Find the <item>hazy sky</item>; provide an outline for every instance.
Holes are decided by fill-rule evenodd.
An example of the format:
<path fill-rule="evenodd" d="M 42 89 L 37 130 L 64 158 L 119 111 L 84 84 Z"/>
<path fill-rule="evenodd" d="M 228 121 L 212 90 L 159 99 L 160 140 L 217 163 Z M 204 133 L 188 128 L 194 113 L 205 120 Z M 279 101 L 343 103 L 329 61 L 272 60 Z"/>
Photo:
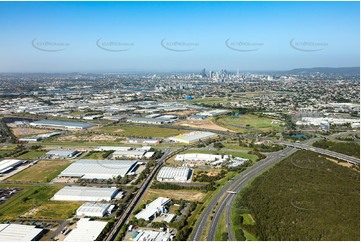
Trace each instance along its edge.
<path fill-rule="evenodd" d="M 360 40 L 360 10 L 359 2 L 130 2 L 0 2 L 0 72 L 70 72 L 74 71 L 89 72 L 154 71 L 199 70 L 203 68 L 217 70 L 221 69 L 236 70 L 283 70 L 302 67 L 332 67 L 359 66 Z"/>

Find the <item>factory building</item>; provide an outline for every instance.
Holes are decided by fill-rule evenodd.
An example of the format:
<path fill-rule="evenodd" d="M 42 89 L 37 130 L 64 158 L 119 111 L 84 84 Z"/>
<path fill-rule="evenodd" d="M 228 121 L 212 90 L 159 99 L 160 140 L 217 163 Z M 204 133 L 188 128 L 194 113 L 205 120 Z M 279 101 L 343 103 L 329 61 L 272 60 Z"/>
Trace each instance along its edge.
<path fill-rule="evenodd" d="M 24 163 L 24 161 L 23 160 L 11 159 L 7 159 L 9 160 L 4 160 L 0 161 L 0 174 L 2 174 L 8 172 L 12 170 L 16 167 Z"/>
<path fill-rule="evenodd" d="M 31 225 L 10 224 L 9 224 L 0 224 L 0 241 L 39 241 L 43 234 L 43 229 L 37 228 L 35 226 Z"/>
<path fill-rule="evenodd" d="M 187 182 L 187 180 L 191 177 L 192 171 L 190 168 L 184 167 L 162 167 L 157 176 L 157 180 L 159 181 L 166 182 Z"/>
<path fill-rule="evenodd" d="M 81 122 L 72 122 L 66 121 L 48 120 L 43 120 L 39 121 L 31 122 L 30 125 L 36 127 L 48 128 L 67 129 L 73 130 L 76 129 L 86 129 L 97 125 L 93 124 L 92 124 Z"/>
<path fill-rule="evenodd" d="M 143 150 L 126 150 L 128 151 L 116 150 L 112 155 L 112 156 L 114 159 L 121 158 L 138 159 L 144 158 L 143 157 L 146 152 Z"/>
<path fill-rule="evenodd" d="M 158 198 L 152 202 L 146 205 L 146 207 L 137 214 L 134 216 L 138 219 L 143 219 L 147 221 L 149 221 L 153 219 L 159 215 L 159 214 L 166 213 L 167 211 L 167 204 L 170 203 L 171 199 L 163 197 L 160 197 Z"/>
<path fill-rule="evenodd" d="M 188 161 L 196 161 L 207 162 L 211 162 L 217 160 L 222 159 L 222 155 L 204 154 L 195 153 L 192 153 L 188 154 L 179 154 L 176 156 L 175 161 L 181 162 Z"/>
<path fill-rule="evenodd" d="M 169 138 L 169 140 L 176 142 L 189 144 L 190 143 L 198 141 L 201 139 L 204 139 L 212 137 L 217 135 L 216 134 L 211 132 L 193 131 L 195 132 L 185 133 L 187 134 L 182 134 L 172 137 Z"/>
<path fill-rule="evenodd" d="M 66 177 L 88 179 L 96 179 L 105 180 L 112 179 L 118 176 L 124 177 L 124 176 L 132 173 L 136 169 L 137 165 L 137 161 L 133 160 L 79 160 L 69 166 L 59 174 L 59 177 Z"/>
<path fill-rule="evenodd" d="M 72 158 L 78 154 L 78 151 L 74 150 L 52 150 L 46 153 L 46 157 L 53 159 L 61 159 Z"/>
<path fill-rule="evenodd" d="M 91 220 L 88 218 L 81 218 L 76 224 L 76 228 L 72 230 L 64 240 L 65 241 L 95 241 L 107 224 L 107 222 L 101 221 L 95 221 Z"/>
<path fill-rule="evenodd" d="M 86 216 L 93 217 L 103 217 L 108 214 L 110 214 L 114 207 L 115 206 L 108 203 L 102 203 L 86 202 L 77 209 L 76 214 L 78 216 L 82 217 Z"/>
<path fill-rule="evenodd" d="M 60 190 L 54 195 L 53 200 L 66 201 L 90 201 L 94 202 L 105 201 L 110 201 L 115 198 L 118 194 L 118 189 L 114 187 L 108 188 L 89 187 L 75 186 L 66 186 Z M 121 193 L 118 195 L 120 196 L 123 194 Z"/>

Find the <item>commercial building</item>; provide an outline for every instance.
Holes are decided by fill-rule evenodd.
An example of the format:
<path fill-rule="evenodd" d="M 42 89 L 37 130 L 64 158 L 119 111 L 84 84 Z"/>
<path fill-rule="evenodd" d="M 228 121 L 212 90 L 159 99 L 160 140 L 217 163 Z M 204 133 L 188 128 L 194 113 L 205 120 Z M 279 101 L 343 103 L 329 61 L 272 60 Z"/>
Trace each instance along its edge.
<path fill-rule="evenodd" d="M 175 161 L 181 162 L 188 161 L 193 161 L 208 162 L 212 162 L 216 160 L 222 159 L 222 155 L 205 154 L 195 153 L 192 153 L 188 154 L 178 154 L 175 159 Z"/>
<path fill-rule="evenodd" d="M 72 122 L 66 121 L 48 120 L 43 120 L 39 121 L 31 122 L 30 125 L 36 127 L 52 128 L 69 129 L 86 129 L 97 125 L 93 124 L 92 124 L 81 122 Z"/>
<path fill-rule="evenodd" d="M 195 131 L 194 132 L 186 133 L 187 134 L 182 134 L 172 137 L 169 138 L 169 140 L 176 142 L 189 144 L 190 143 L 195 142 L 201 139 L 204 139 L 216 136 L 216 134 L 211 132 Z"/>
<path fill-rule="evenodd" d="M 48 152 L 47 151 L 46 155 L 48 158 L 59 159 L 72 158 L 78 154 L 78 151 L 76 150 L 52 150 Z"/>
<path fill-rule="evenodd" d="M 216 116 L 229 113 L 232 111 L 228 110 L 208 110 L 210 111 L 206 111 L 198 114 L 198 115 L 207 116 Z"/>
<path fill-rule="evenodd" d="M 114 207 L 115 206 L 108 203 L 102 203 L 86 202 L 77 209 L 76 214 L 78 216 L 100 217 L 104 217 L 105 215 L 110 214 Z"/>
<path fill-rule="evenodd" d="M 0 174 L 2 174 L 8 172 L 12 170 L 16 167 L 24 163 L 24 161 L 23 160 L 11 159 L 6 159 L 8 160 L 4 160 L 0 161 Z"/>
<path fill-rule="evenodd" d="M 127 141 L 128 143 L 137 144 L 157 144 L 161 143 L 162 140 L 160 139 L 128 139 Z"/>
<path fill-rule="evenodd" d="M 133 148 L 131 147 L 125 147 L 109 146 L 102 146 L 95 148 L 95 151 L 119 151 L 117 150 L 121 151 L 125 151 L 130 150 Z"/>
<path fill-rule="evenodd" d="M 94 202 L 105 201 L 110 201 L 115 198 L 118 194 L 119 193 L 118 189 L 114 187 L 108 188 L 87 187 L 77 186 L 66 186 L 60 190 L 54 195 L 53 200 L 66 201 L 90 201 Z"/>
<path fill-rule="evenodd" d="M 184 167 L 162 167 L 157 176 L 157 180 L 159 181 L 172 182 L 187 182 L 190 177 L 191 177 L 192 171 L 190 168 Z"/>
<path fill-rule="evenodd" d="M 173 237 L 174 237 L 171 233 L 162 231 L 143 230 L 139 230 L 139 231 L 135 238 L 131 239 L 134 241 L 172 241 Z"/>
<path fill-rule="evenodd" d="M 43 229 L 37 228 L 35 226 L 31 225 L 8 224 L 0 224 L 0 241 L 31 241 L 40 240 L 43 234 Z"/>
<path fill-rule="evenodd" d="M 100 221 L 95 221 L 91 220 L 88 218 L 82 218 L 76 223 L 76 228 L 72 230 L 64 240 L 65 241 L 95 241 L 105 227 L 107 223 L 108 222 Z"/>
<path fill-rule="evenodd" d="M 173 122 L 169 119 L 153 118 L 141 118 L 133 117 L 131 118 L 127 118 L 127 122 L 135 123 L 148 124 L 154 124 L 159 125 Z"/>
<path fill-rule="evenodd" d="M 143 219 L 147 221 L 151 220 L 158 216 L 159 214 L 166 213 L 167 211 L 167 204 L 170 203 L 171 199 L 163 197 L 160 197 L 158 198 L 152 202 L 146 205 L 146 207 L 137 214 L 134 216 L 138 219 Z"/>
<path fill-rule="evenodd" d="M 46 134 L 42 134 L 34 136 L 25 137 L 23 138 L 19 138 L 19 141 L 28 142 L 35 142 L 40 141 L 44 139 L 60 135 L 64 133 L 65 132 L 54 132 L 52 133 Z"/>
<path fill-rule="evenodd" d="M 143 157 L 146 152 L 143 150 L 129 150 L 125 151 L 121 150 L 116 150 L 112 155 L 112 156 L 114 159 L 121 158 L 138 159 L 144 158 Z"/>
<path fill-rule="evenodd" d="M 132 173 L 136 169 L 137 165 L 137 161 L 133 160 L 79 160 L 69 166 L 59 174 L 59 177 L 67 177 L 87 179 L 98 179 L 105 180 L 112 179 L 115 177 L 119 176 L 123 177 L 128 174 Z"/>

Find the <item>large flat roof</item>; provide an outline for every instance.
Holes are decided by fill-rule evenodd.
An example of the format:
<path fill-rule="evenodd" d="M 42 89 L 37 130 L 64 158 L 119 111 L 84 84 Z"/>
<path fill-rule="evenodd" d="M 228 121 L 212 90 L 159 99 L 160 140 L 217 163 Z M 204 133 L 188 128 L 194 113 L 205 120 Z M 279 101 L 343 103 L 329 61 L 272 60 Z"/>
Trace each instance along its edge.
<path fill-rule="evenodd" d="M 4 160 L 0 161 L 0 173 L 2 173 L 6 172 L 23 163 L 25 161 L 21 160 L 13 159 L 7 159 L 9 160 Z"/>
<path fill-rule="evenodd" d="M 73 163 L 61 172 L 59 176 L 70 177 L 81 177 L 85 179 L 110 179 L 114 177 L 119 176 L 123 177 L 134 168 L 138 161 L 135 160 L 79 160 Z"/>
<path fill-rule="evenodd" d="M 73 186 L 66 186 L 58 191 L 55 195 L 56 196 L 69 196 L 90 197 L 114 197 L 118 191 L 118 189 L 114 187 L 106 188 L 93 187 Z"/>
<path fill-rule="evenodd" d="M 77 222 L 76 227 L 76 228 L 72 230 L 69 234 L 64 240 L 65 241 L 95 241 L 104 228 L 106 226 L 107 222 L 101 221 L 92 221 L 91 222 L 89 218 L 82 218 Z"/>
<path fill-rule="evenodd" d="M 185 133 L 187 134 L 182 134 L 172 137 L 168 138 L 171 140 L 179 142 L 187 142 L 185 143 L 192 142 L 197 141 L 197 140 L 211 137 L 216 135 L 215 133 L 209 132 L 197 131 L 193 131 L 195 132 Z"/>
<path fill-rule="evenodd" d="M 75 150 L 52 150 L 48 152 L 47 151 L 46 155 L 50 155 L 61 156 L 66 157 L 71 156 L 76 153 L 78 152 Z"/>
<path fill-rule="evenodd" d="M 43 230 L 31 225 L 8 224 L 7 224 L 0 224 L 0 241 L 31 241 L 35 239 Z"/>
<path fill-rule="evenodd" d="M 61 121 L 54 120 L 42 120 L 38 121 L 35 121 L 29 124 L 34 125 L 42 125 L 53 126 L 64 127 L 81 128 L 87 128 L 95 126 L 95 124 L 93 124 L 82 122 Z"/>

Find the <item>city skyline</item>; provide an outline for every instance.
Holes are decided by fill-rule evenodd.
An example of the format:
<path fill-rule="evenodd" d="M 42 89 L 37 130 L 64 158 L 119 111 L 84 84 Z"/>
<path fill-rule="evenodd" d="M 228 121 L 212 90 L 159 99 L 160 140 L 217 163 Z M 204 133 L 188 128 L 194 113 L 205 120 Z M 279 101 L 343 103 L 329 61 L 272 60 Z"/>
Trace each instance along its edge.
<path fill-rule="evenodd" d="M 131 2 L 13 2 L 1 2 L 0 6 L 4 11 L 0 17 L 0 30 L 5 34 L 2 39 L 0 65 L 0 72 L 119 72 L 184 71 L 220 69 L 248 71 L 279 71 L 297 68 L 326 67 L 347 67 L 360 65 L 359 58 L 359 2 Z"/>

